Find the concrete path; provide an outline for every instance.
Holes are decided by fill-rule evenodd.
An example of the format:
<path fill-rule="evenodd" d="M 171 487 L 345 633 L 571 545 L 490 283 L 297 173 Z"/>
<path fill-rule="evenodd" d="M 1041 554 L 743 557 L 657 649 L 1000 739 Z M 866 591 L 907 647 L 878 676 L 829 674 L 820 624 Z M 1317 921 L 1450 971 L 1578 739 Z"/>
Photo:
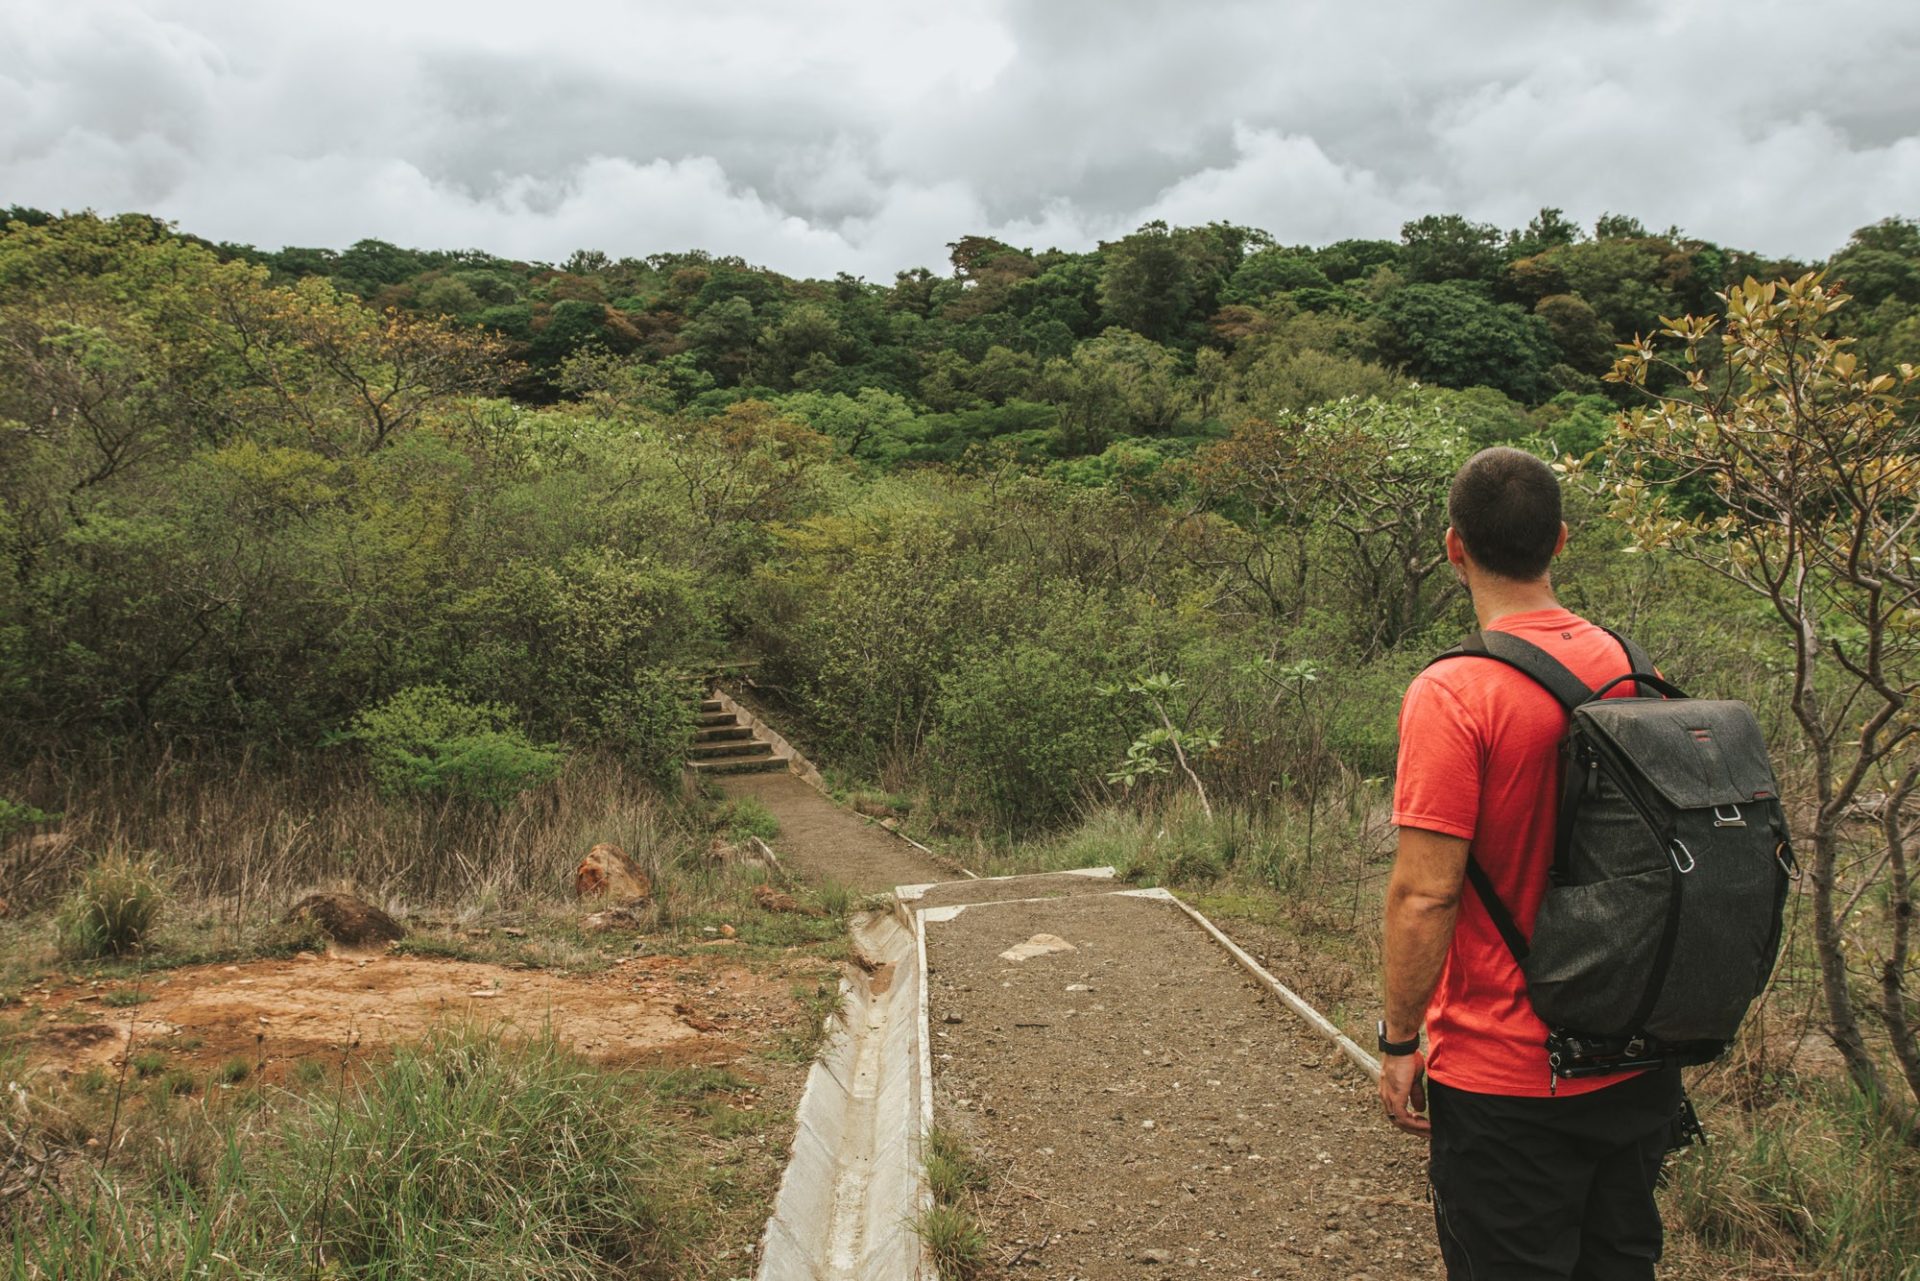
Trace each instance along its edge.
<path fill-rule="evenodd" d="M 807 882 L 833 881 L 861 893 L 885 892 L 897 885 L 953 880 L 954 870 L 942 867 L 907 843 L 839 805 L 802 780 L 787 772 L 725 776 L 713 782 L 728 797 L 752 797 L 762 802 L 780 824 L 779 834 L 769 843 L 794 875 Z"/>

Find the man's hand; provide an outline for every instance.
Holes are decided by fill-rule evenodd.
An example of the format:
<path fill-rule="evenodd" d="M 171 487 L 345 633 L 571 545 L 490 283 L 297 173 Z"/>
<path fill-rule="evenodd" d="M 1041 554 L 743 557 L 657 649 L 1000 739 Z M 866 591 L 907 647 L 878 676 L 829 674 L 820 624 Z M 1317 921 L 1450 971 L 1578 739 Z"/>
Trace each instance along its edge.
<path fill-rule="evenodd" d="M 1427 1107 L 1424 1086 L 1424 1055 L 1417 1052 L 1410 1055 L 1385 1057 L 1382 1061 L 1382 1070 L 1378 1085 L 1378 1092 L 1389 1120 L 1399 1129 L 1425 1138 L 1431 1135 L 1431 1122 L 1421 1114 Z"/>

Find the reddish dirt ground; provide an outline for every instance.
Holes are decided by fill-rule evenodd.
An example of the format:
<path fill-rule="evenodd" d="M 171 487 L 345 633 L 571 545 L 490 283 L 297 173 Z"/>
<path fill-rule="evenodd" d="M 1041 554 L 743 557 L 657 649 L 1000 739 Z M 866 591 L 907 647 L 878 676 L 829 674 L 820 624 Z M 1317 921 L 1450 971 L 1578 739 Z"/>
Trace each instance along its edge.
<path fill-rule="evenodd" d="M 790 976 L 749 971 L 718 956 L 629 958 L 601 973 L 579 977 L 472 962 L 388 956 L 332 957 L 304 955 L 296 959 L 184 968 L 132 982 L 43 986 L 23 994 L 32 1023 L 29 1053 L 44 1064 L 76 1070 L 115 1064 L 129 1046 L 164 1050 L 172 1067 L 211 1067 L 240 1057 L 271 1081 L 300 1059 L 338 1053 L 357 1041 L 362 1054 L 414 1041 L 439 1025 L 477 1024 L 513 1037 L 537 1036 L 549 1024 L 562 1042 L 605 1065 L 727 1063 L 805 1018 L 790 991 Z M 106 1005 L 106 993 L 136 990 L 150 999 L 123 1009 Z"/>

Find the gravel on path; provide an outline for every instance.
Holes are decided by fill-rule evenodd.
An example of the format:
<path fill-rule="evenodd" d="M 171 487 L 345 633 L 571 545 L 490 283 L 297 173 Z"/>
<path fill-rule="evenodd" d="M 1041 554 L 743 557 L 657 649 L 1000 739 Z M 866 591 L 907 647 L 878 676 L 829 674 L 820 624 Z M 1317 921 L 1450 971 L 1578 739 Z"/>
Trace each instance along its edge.
<path fill-rule="evenodd" d="M 794 875 L 807 882 L 834 881 L 861 893 L 883 892 L 895 886 L 947 880 L 955 875 L 899 838 L 843 808 L 799 778 L 785 772 L 720 776 L 714 782 L 728 797 L 752 797 L 761 801 L 779 822 L 779 832 L 769 844 Z"/>
<path fill-rule="evenodd" d="M 1441 1275 L 1424 1181 L 1425 1145 L 1386 1126 L 1367 1077 L 1257 985 L 1172 904 L 1123 894 L 977 906 L 926 926 L 936 1118 L 977 1152 L 990 1172 L 984 1219 L 996 1276 L 1057 1280 L 1161 1277 L 1403 1278 Z M 1074 948 L 1010 963 L 999 954 L 1037 934 L 1058 935 Z"/>

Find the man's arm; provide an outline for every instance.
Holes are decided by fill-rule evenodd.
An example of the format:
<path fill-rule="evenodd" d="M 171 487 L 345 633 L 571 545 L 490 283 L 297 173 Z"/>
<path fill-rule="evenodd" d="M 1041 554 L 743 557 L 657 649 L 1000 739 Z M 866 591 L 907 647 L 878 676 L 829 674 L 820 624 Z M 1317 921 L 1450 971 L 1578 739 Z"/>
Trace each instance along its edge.
<path fill-rule="evenodd" d="M 1385 920 L 1385 1033 L 1391 1041 L 1417 1038 L 1446 959 L 1456 920 L 1469 843 L 1462 838 L 1410 827 L 1400 828 L 1396 858 L 1388 889 Z M 1422 1135 L 1430 1133 L 1430 1123 L 1415 1114 L 1425 1108 L 1424 1090 L 1419 1081 L 1424 1057 L 1417 1055 L 1386 1057 L 1378 1089 L 1390 1120 L 1404 1130 Z"/>

